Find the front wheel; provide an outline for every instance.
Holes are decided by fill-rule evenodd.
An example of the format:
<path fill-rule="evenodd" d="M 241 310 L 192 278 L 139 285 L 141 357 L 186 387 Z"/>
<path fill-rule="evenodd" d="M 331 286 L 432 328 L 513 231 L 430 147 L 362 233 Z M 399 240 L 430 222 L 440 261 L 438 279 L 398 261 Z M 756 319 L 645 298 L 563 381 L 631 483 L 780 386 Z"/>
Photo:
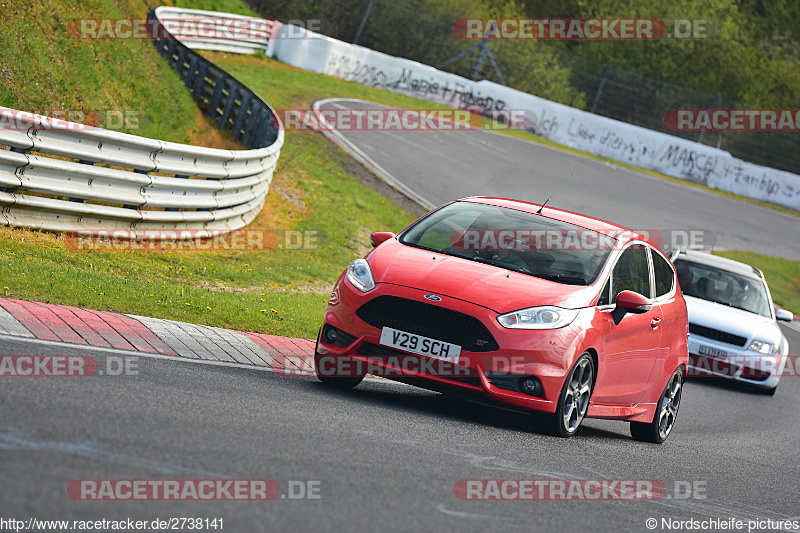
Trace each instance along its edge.
<path fill-rule="evenodd" d="M 683 380 L 681 370 L 676 370 L 671 377 L 660 398 L 654 418 L 650 423 L 636 422 L 630 422 L 631 434 L 634 440 L 656 443 L 663 443 L 667 438 L 675 425 L 681 400 L 683 387 Z"/>
<path fill-rule="evenodd" d="M 556 437 L 568 438 L 574 435 L 578 430 L 587 413 L 594 382 L 594 367 L 592 359 L 588 353 L 584 353 L 578 359 L 570 371 L 560 393 L 555 414 L 547 415 L 545 419 L 545 426 L 548 433 Z"/>
<path fill-rule="evenodd" d="M 328 385 L 343 389 L 351 389 L 360 384 L 366 374 L 360 372 L 360 365 L 354 364 L 341 365 L 342 362 L 351 363 L 355 362 L 349 358 L 332 358 L 320 355 L 315 348 L 315 374 L 320 381 Z"/>

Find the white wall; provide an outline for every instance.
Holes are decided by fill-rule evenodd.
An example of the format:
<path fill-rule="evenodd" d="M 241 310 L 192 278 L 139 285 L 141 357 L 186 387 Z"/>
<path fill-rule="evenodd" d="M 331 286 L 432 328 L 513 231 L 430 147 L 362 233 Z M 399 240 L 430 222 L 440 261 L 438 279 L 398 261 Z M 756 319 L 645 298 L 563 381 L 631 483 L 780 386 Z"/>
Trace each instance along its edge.
<path fill-rule="evenodd" d="M 278 36 L 273 38 L 271 53 L 279 60 L 300 68 L 461 108 L 490 113 L 494 116 L 515 117 L 524 116 L 524 122 L 515 125 L 562 144 L 683 179 L 695 181 L 718 189 L 800 210 L 800 176 L 736 159 L 728 152 L 565 106 L 488 81 L 475 82 L 410 60 L 398 58 L 317 34 L 295 26 L 281 25 Z"/>

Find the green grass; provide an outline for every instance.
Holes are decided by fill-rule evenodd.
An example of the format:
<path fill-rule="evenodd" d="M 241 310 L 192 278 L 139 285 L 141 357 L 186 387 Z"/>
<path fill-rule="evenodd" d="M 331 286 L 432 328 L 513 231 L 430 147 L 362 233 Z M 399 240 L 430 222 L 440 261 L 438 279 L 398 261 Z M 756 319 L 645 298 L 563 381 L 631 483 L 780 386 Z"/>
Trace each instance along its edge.
<path fill-rule="evenodd" d="M 750 252 L 738 251 L 719 251 L 714 254 L 755 266 L 763 271 L 775 304 L 791 311 L 796 314 L 800 314 L 800 261 L 793 261 Z"/>
<path fill-rule="evenodd" d="M 123 132 L 175 142 L 190 143 L 205 130 L 205 124 L 198 124 L 196 106 L 178 75 L 157 52 L 151 40 L 78 39 L 69 30 L 78 26 L 76 19 L 90 19 L 145 18 L 151 6 L 161 4 L 170 5 L 170 1 L 156 3 L 144 0 L 14 0 L 4 2 L 0 19 L 0 105 L 45 114 L 63 110 L 90 112 L 82 122 Z M 253 15 L 241 0 L 193 0 L 175 2 L 179 5 Z"/>

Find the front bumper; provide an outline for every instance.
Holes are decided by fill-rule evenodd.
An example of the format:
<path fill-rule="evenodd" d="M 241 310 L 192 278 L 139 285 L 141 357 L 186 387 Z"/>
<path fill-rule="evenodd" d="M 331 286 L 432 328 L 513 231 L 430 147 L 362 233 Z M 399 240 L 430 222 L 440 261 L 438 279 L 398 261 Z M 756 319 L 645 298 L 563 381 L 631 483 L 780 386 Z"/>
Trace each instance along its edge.
<path fill-rule="evenodd" d="M 566 376 L 573 361 L 581 352 L 576 333 L 569 326 L 554 330 L 513 330 L 504 328 L 496 322 L 497 313 L 479 305 L 452 297 L 442 297 L 442 302 L 428 303 L 423 296 L 431 292 L 407 287 L 382 283 L 368 293 L 363 293 L 352 287 L 346 279 L 340 278 L 335 287 L 325 313 L 323 328 L 332 326 L 346 333 L 344 346 L 338 346 L 320 337 L 317 343 L 317 370 L 327 376 L 372 374 L 430 389 L 467 396 L 475 400 L 521 410 L 553 413 Z M 384 295 L 423 302 L 474 317 L 484 325 L 500 348 L 492 351 L 471 351 L 462 346 L 461 356 L 452 364 L 428 357 L 381 345 L 381 330 L 360 319 L 356 311 L 369 301 Z M 520 393 L 519 380 L 527 376 L 535 378 L 537 386 L 533 394 Z"/>
<path fill-rule="evenodd" d="M 785 360 L 785 355 L 763 355 L 746 349 L 696 335 L 690 334 L 688 341 L 689 357 L 689 377 L 719 377 L 745 383 L 761 389 L 773 389 L 778 385 L 781 375 L 782 366 Z"/>

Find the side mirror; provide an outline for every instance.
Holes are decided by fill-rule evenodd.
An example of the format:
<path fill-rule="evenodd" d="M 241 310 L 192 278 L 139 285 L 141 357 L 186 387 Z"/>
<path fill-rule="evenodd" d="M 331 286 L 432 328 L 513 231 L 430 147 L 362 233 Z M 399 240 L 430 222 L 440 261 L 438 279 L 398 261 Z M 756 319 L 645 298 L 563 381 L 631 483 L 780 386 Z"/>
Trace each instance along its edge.
<path fill-rule="evenodd" d="M 395 234 L 390 232 L 375 232 L 371 234 L 370 239 L 373 247 L 376 247 L 388 240 L 395 237 Z"/>
<path fill-rule="evenodd" d="M 789 322 L 793 321 L 793 313 L 785 309 L 776 309 L 776 319 L 780 321 L 784 321 Z"/>
<path fill-rule="evenodd" d="M 652 305 L 649 299 L 640 294 L 633 291 L 626 290 L 619 293 L 616 298 L 616 306 L 611 314 L 615 324 L 618 325 L 627 313 L 640 314 L 645 313 L 651 309 Z"/>

